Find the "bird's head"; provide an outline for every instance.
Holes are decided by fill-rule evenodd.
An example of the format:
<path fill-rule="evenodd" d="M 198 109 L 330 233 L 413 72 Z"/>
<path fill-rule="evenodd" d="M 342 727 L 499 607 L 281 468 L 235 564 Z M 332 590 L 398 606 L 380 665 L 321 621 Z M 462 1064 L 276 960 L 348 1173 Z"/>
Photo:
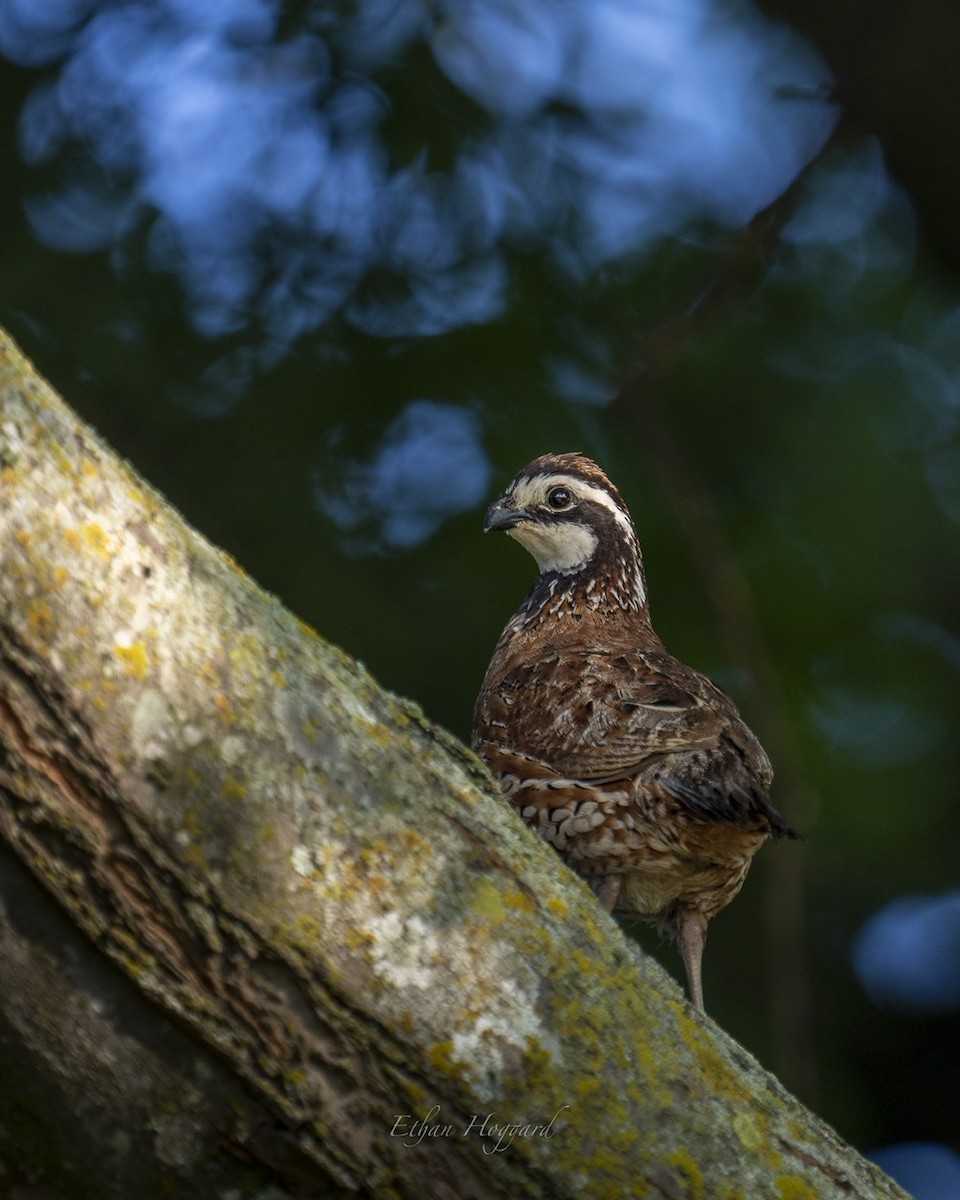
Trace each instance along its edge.
<path fill-rule="evenodd" d="M 579 453 L 542 455 L 521 470 L 503 495 L 490 506 L 485 516 L 484 531 L 501 530 L 521 543 L 534 556 L 542 575 L 593 578 L 595 587 L 605 590 L 613 586 L 619 594 L 639 591 L 639 604 L 645 603 L 640 549 L 634 525 L 619 492 L 596 463 Z"/>

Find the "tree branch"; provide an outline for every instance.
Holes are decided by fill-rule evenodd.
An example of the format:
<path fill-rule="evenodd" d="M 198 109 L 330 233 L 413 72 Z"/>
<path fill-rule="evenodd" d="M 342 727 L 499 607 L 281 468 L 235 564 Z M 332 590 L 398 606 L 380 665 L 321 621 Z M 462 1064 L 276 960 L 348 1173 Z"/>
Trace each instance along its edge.
<path fill-rule="evenodd" d="M 19 1084 L 0 1091 L 4 1158 L 18 1174 L 81 1197 L 190 1197 L 230 1186 L 246 1197 L 269 1180 L 296 1196 L 480 1197 L 489 1195 L 899 1197 L 904 1194 L 799 1105 L 740 1048 L 689 1008 L 672 982 L 628 943 L 581 883 L 509 812 L 472 755 L 295 619 L 193 530 L 83 426 L 4 338 L 0 343 L 0 838 L 6 847 L 0 885 L 0 1073 Z M 501 1137 L 491 1124 L 526 1126 Z"/>

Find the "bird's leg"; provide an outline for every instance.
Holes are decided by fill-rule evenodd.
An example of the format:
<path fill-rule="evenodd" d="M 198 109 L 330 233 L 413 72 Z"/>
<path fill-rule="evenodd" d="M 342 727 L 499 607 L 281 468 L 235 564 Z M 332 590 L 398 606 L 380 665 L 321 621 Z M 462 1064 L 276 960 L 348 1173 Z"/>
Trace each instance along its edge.
<path fill-rule="evenodd" d="M 695 910 L 689 909 L 681 909 L 677 916 L 677 928 L 679 949 L 686 971 L 691 1002 L 699 1011 L 704 1012 L 703 996 L 701 978 L 701 967 L 707 929 L 707 918 Z"/>
<path fill-rule="evenodd" d="M 618 900 L 623 880 L 622 875 L 609 875 L 590 878 L 588 882 L 601 904 L 607 912 L 612 912 Z"/>

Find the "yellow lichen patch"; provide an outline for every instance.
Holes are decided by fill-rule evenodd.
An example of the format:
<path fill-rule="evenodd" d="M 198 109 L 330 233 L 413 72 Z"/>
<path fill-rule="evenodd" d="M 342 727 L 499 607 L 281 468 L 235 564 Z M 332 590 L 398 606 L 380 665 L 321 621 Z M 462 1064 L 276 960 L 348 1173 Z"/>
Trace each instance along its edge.
<path fill-rule="evenodd" d="M 54 623 L 52 611 L 47 603 L 41 600 L 32 600 L 27 609 L 27 618 L 30 629 L 35 635 L 44 640 L 48 640 L 54 632 Z"/>
<path fill-rule="evenodd" d="M 89 479 L 96 478 L 98 475 L 98 471 L 96 466 L 89 458 L 84 458 L 81 463 L 81 471 L 84 476 Z"/>
<path fill-rule="evenodd" d="M 258 837 L 259 843 L 265 845 L 276 841 L 278 836 L 276 826 L 272 824 L 261 824 L 258 828 Z"/>
<path fill-rule="evenodd" d="M 270 678 L 274 685 L 279 688 L 284 688 L 288 685 L 285 677 L 279 670 L 272 670 L 270 673 Z"/>
<path fill-rule="evenodd" d="M 521 1075 L 525 1088 L 530 1089 L 547 1085 L 556 1062 L 554 1056 L 533 1034 L 528 1034 L 526 1038 Z"/>
<path fill-rule="evenodd" d="M 506 915 L 503 899 L 498 890 L 491 882 L 485 879 L 479 879 L 474 888 L 470 904 L 470 910 L 476 915 L 483 918 L 486 922 L 495 923 L 502 921 Z"/>
<path fill-rule="evenodd" d="M 150 660 L 145 644 L 139 640 L 127 646 L 114 643 L 114 653 L 121 664 L 125 673 L 131 677 L 141 681 L 145 677 L 150 666 Z"/>
<path fill-rule="evenodd" d="M 734 1117 L 733 1128 L 742 1146 L 748 1150 L 755 1150 L 763 1144 L 765 1135 L 754 1118 L 749 1112 L 740 1112 Z"/>
<path fill-rule="evenodd" d="M 560 918 L 566 918 L 569 913 L 569 906 L 562 899 L 555 897 L 548 897 L 546 901 L 546 906 L 551 913 Z"/>
<path fill-rule="evenodd" d="M 74 469 L 74 460 L 72 456 L 68 454 L 62 445 L 58 442 L 52 442 L 47 446 L 48 451 L 55 460 L 59 473 L 64 476 L 72 476 Z"/>
<path fill-rule="evenodd" d="M 406 1081 L 403 1086 L 414 1110 L 427 1111 L 431 1106 L 428 1101 L 429 1093 L 420 1085 L 412 1081 Z M 405 1028 L 411 1028 L 412 1024 L 408 1014 L 403 1014 Z"/>
<path fill-rule="evenodd" d="M 82 544 L 82 540 L 80 534 L 74 529 L 68 529 L 64 531 L 64 539 L 71 548 L 75 550 L 79 550 Z"/>
<path fill-rule="evenodd" d="M 733 1127 L 738 1139 L 747 1151 L 753 1154 L 763 1153 L 772 1169 L 777 1169 L 783 1165 L 783 1156 L 774 1146 L 766 1117 L 758 1112 L 750 1112 L 745 1108 L 734 1118 Z"/>
<path fill-rule="evenodd" d="M 99 523 L 92 522 L 82 526 L 80 533 L 83 542 L 88 549 L 103 556 L 108 556 L 110 552 L 110 537 Z"/>
<path fill-rule="evenodd" d="M 230 650 L 230 663 L 236 679 L 247 677 L 254 682 L 259 682 L 262 676 L 264 665 L 263 661 L 264 645 L 261 639 L 250 633 L 245 633 L 238 637 Z"/>
<path fill-rule="evenodd" d="M 382 722 L 368 719 L 365 715 L 357 714 L 354 719 L 358 727 L 363 730 L 367 737 L 382 746 L 388 747 L 392 745 L 396 739 L 395 731 Z"/>
<path fill-rule="evenodd" d="M 677 1169 L 684 1179 L 684 1190 L 683 1194 L 691 1200 L 703 1200 L 704 1194 L 704 1183 L 702 1171 L 690 1155 L 682 1151 L 676 1151 L 666 1157 L 666 1162 Z"/>
<path fill-rule="evenodd" d="M 436 1044 L 431 1048 L 429 1057 L 434 1067 L 441 1071 L 444 1075 L 457 1079 L 463 1079 L 469 1067 L 454 1057 L 454 1047 L 452 1041 L 447 1040 Z"/>
<path fill-rule="evenodd" d="M 242 780 L 232 774 L 228 774 L 225 778 L 222 785 L 220 794 L 222 799 L 230 801 L 243 799 L 246 795 L 247 791 L 246 786 Z"/>
<path fill-rule="evenodd" d="M 388 890 L 389 885 L 387 879 L 382 875 L 370 875 L 366 881 L 366 886 L 369 893 L 374 896 L 382 894 Z"/>
<path fill-rule="evenodd" d="M 59 590 L 70 578 L 70 572 L 62 567 L 55 567 L 52 573 L 52 582 L 55 590 Z"/>
<path fill-rule="evenodd" d="M 599 1075 L 586 1075 L 577 1080 L 575 1085 L 577 1093 L 582 1100 L 595 1095 L 600 1091 L 601 1084 Z"/>
<path fill-rule="evenodd" d="M 26 530 L 19 530 L 16 534 L 16 540 L 22 547 L 27 548 L 29 547 L 33 539 L 32 534 Z"/>
<path fill-rule="evenodd" d="M 7 486 L 12 486 L 16 481 L 16 473 L 13 467 L 7 466 L 0 470 L 0 484 Z"/>
<path fill-rule="evenodd" d="M 507 889 L 504 893 L 503 898 L 504 902 L 510 907 L 527 913 L 532 915 L 536 910 L 536 906 L 534 902 L 527 893 L 514 889 Z"/>
<path fill-rule="evenodd" d="M 217 683 L 218 673 L 216 665 L 211 659 L 205 659 L 200 666 L 198 674 L 206 683 L 211 684 Z"/>
<path fill-rule="evenodd" d="M 723 1057 L 711 1043 L 706 1032 L 696 1019 L 691 1016 L 686 1006 L 681 1005 L 677 1007 L 678 1027 L 688 1047 L 694 1056 L 709 1092 L 732 1100 L 739 1110 L 748 1109 L 751 1098 L 750 1094 L 728 1060 Z"/>
<path fill-rule="evenodd" d="M 232 706 L 228 697 L 222 693 L 218 693 L 214 698 L 214 705 L 221 719 L 227 722 L 232 722 L 236 720 L 236 716 Z"/>
<path fill-rule="evenodd" d="M 592 974 L 596 972 L 599 965 L 595 959 L 579 950 L 573 950 L 570 957 L 573 963 L 582 974 Z"/>
<path fill-rule="evenodd" d="M 776 1181 L 777 1192 L 780 1200 L 817 1200 L 817 1194 L 810 1186 L 797 1176 L 780 1176 Z"/>
<path fill-rule="evenodd" d="M 209 869 L 208 859 L 201 846 L 195 842 L 191 842 L 182 850 L 188 862 L 200 870 L 205 871 Z"/>
<path fill-rule="evenodd" d="M 344 944 L 349 948 L 356 949 L 373 944 L 376 940 L 375 935 L 367 930 L 356 928 L 350 928 L 344 935 Z"/>
<path fill-rule="evenodd" d="M 300 618 L 295 615 L 295 622 L 299 632 L 312 641 L 323 641 L 314 629 Z"/>
<path fill-rule="evenodd" d="M 227 567 L 242 578 L 248 578 L 247 573 L 234 557 L 222 551 L 220 551 Z"/>
<path fill-rule="evenodd" d="M 315 951 L 324 929 L 322 922 L 312 913 L 299 913 L 294 920 L 294 930 L 301 944 L 306 943 L 309 948 Z"/>

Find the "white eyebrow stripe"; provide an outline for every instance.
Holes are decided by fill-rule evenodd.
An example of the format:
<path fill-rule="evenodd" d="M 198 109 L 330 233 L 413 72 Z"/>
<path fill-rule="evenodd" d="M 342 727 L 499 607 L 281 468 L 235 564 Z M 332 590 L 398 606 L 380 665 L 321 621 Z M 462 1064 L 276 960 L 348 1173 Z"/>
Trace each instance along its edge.
<path fill-rule="evenodd" d="M 580 497 L 594 502 L 604 507 L 613 514 L 625 535 L 631 540 L 635 539 L 636 535 L 633 523 L 629 516 L 607 491 L 599 487 L 587 483 L 577 476 L 571 474 L 559 473 L 547 476 L 536 476 L 521 483 L 515 491 L 515 497 L 523 503 L 529 503 L 535 499 L 545 498 L 550 489 L 558 486 L 567 487 Z"/>

